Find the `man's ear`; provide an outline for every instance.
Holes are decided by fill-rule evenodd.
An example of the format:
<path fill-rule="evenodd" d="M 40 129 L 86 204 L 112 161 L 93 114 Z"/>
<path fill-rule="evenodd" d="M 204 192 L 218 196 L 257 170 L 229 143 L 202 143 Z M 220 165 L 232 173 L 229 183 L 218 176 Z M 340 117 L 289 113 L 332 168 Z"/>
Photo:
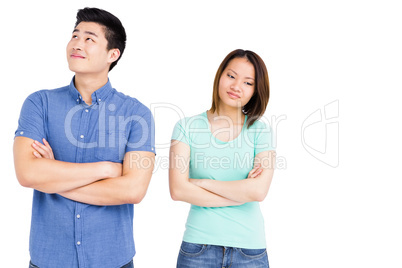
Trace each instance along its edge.
<path fill-rule="evenodd" d="M 108 63 L 112 63 L 119 59 L 120 55 L 120 50 L 116 48 L 114 49 L 109 50 L 108 54 L 109 56 Z"/>

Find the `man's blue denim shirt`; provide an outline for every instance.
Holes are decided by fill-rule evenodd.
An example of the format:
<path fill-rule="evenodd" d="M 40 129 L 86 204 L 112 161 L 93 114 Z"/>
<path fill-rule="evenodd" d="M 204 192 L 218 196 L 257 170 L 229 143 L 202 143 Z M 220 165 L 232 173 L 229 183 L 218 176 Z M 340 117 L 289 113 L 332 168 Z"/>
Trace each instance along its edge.
<path fill-rule="evenodd" d="M 69 86 L 51 90 L 41 90 L 30 95 L 25 101 L 22 108 L 15 137 L 21 136 L 42 142 L 42 138 L 46 139 L 52 147 L 55 159 L 66 162 L 83 163 L 105 161 L 122 162 L 125 153 L 129 151 L 146 151 L 155 152 L 155 134 L 153 117 L 149 109 L 137 100 L 116 91 L 109 82 L 92 94 L 92 105 L 87 105 L 75 87 L 73 79 Z M 133 236 L 133 220 L 134 208 L 132 204 L 128 204 L 116 206 L 95 206 L 73 201 L 56 194 L 47 194 L 34 189 L 30 238 L 30 253 L 32 263 L 42 268 L 71 268 L 75 267 L 106 268 L 120 267 L 129 262 L 135 254 L 135 248 Z"/>

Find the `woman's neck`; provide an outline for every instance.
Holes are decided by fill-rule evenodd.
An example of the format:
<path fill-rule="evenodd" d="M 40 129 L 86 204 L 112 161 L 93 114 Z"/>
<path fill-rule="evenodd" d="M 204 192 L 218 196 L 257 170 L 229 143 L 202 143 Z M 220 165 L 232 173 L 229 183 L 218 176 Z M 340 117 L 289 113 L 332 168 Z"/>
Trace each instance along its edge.
<path fill-rule="evenodd" d="M 245 115 L 243 113 L 241 108 L 231 108 L 233 107 L 227 108 L 223 107 L 219 107 L 213 114 L 210 109 L 209 112 L 208 110 L 209 116 L 213 121 L 217 121 L 222 120 L 231 122 L 230 123 L 230 125 L 243 125 L 245 119 Z"/>
<path fill-rule="evenodd" d="M 242 130 L 244 124 L 245 116 L 240 109 L 235 110 L 219 109 L 219 111 L 211 112 L 211 110 L 207 111 L 207 116 L 210 126 L 210 130 L 213 136 L 217 139 L 224 142 L 228 142 L 233 140 L 237 138 L 240 134 Z"/>

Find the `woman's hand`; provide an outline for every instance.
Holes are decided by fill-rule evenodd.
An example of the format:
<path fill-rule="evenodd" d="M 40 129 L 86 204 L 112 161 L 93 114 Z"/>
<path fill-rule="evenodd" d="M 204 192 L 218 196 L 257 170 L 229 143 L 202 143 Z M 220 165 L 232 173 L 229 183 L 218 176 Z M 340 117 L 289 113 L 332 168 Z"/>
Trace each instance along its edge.
<path fill-rule="evenodd" d="M 263 170 L 261 166 L 261 164 L 256 164 L 254 168 L 250 171 L 247 178 L 255 178 L 259 176 Z M 190 182 L 200 187 L 202 187 L 202 184 L 204 180 L 209 180 L 207 179 L 194 179 L 190 178 L 189 181 Z"/>
<path fill-rule="evenodd" d="M 261 166 L 261 164 L 256 164 L 254 168 L 250 171 L 247 178 L 255 178 L 259 176 L 263 170 Z"/>
<path fill-rule="evenodd" d="M 35 140 L 32 146 L 35 151 L 33 153 L 36 158 L 44 158 L 53 160 L 55 159 L 53 153 L 52 149 L 48 142 L 43 138 L 43 144 L 39 143 L 41 142 L 36 141 Z"/>

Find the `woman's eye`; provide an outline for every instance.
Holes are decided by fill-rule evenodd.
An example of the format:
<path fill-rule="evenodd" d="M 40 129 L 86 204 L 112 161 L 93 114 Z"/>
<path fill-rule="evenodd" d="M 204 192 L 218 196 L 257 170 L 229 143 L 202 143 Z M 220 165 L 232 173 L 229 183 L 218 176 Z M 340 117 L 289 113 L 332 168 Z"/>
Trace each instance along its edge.
<path fill-rule="evenodd" d="M 89 40 L 94 41 L 92 38 L 88 38 L 85 40 Z"/>
<path fill-rule="evenodd" d="M 245 85 L 252 86 L 253 84 L 249 82 L 244 82 L 247 84 Z"/>
<path fill-rule="evenodd" d="M 227 75 L 229 78 L 233 78 L 235 77 L 229 74 Z"/>

